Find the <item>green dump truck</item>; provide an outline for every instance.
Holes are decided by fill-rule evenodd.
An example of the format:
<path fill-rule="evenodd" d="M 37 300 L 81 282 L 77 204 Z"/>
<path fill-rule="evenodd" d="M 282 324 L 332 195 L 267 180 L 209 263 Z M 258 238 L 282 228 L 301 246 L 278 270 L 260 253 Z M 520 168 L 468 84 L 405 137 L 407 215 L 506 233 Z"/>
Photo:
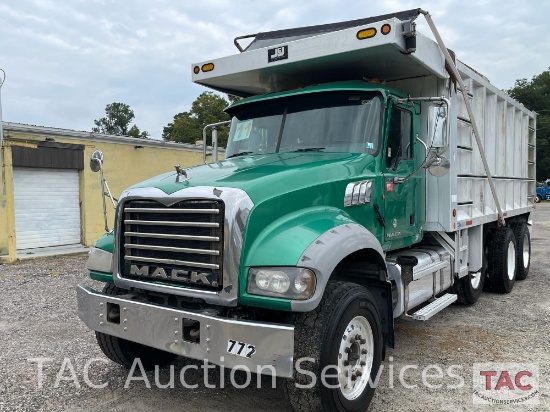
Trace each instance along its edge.
<path fill-rule="evenodd" d="M 474 305 L 484 289 L 505 293 L 528 274 L 530 261 L 530 230 L 535 191 L 535 114 L 491 84 L 484 76 L 460 61 L 444 45 L 428 12 L 418 9 L 365 19 L 242 36 L 234 40 L 240 53 L 191 65 L 193 82 L 243 98 L 227 108 L 231 125 L 224 161 L 217 160 L 216 132 L 214 136 L 212 161 L 196 167 L 171 171 L 130 187 L 119 196 L 114 229 L 96 242 L 87 263 L 91 278 L 105 282 L 103 292 L 81 285 L 77 289 L 79 317 L 96 333 L 99 345 L 108 358 L 129 368 L 138 357 L 146 368 L 171 362 L 177 355 L 207 361 L 228 368 L 248 368 L 251 372 L 285 377 L 286 392 L 295 410 L 366 410 L 374 393 L 374 381 L 387 348 L 394 345 L 394 319 L 400 316 L 423 322 L 455 302 Z M 436 42 L 416 31 L 415 19 L 424 16 Z"/>

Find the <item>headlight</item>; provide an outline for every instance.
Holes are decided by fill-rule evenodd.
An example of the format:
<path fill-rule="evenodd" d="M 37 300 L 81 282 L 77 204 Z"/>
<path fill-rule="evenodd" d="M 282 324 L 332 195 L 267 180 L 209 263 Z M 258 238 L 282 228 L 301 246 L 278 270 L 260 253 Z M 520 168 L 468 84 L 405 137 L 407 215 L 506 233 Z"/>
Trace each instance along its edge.
<path fill-rule="evenodd" d="M 313 271 L 304 268 L 288 267 L 283 267 L 279 268 L 253 268 L 249 270 L 248 283 L 247 290 L 249 294 L 303 300 L 310 298 L 315 290 L 316 279 Z"/>
<path fill-rule="evenodd" d="M 96 247 L 92 247 L 90 250 L 88 260 L 86 264 L 86 268 L 91 271 L 95 271 L 107 273 L 112 273 L 112 253 Z"/>

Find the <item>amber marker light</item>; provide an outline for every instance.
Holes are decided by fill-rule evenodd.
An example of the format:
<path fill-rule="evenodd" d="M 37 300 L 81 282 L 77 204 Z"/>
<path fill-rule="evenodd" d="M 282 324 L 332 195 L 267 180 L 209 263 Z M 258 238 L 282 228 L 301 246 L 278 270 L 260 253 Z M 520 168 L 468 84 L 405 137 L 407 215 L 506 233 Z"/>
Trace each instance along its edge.
<path fill-rule="evenodd" d="M 390 33 L 391 31 L 391 25 L 389 24 L 384 24 L 381 28 L 381 33 L 384 35 L 386 35 Z"/>
<path fill-rule="evenodd" d="M 193 70 L 194 74 L 199 74 L 200 70 L 199 66 L 195 66 Z"/>
<path fill-rule="evenodd" d="M 214 68 L 214 64 L 212 63 L 207 63 L 209 64 L 204 64 L 201 69 L 202 69 L 203 72 L 208 72 L 213 70 Z"/>
<path fill-rule="evenodd" d="M 377 33 L 377 31 L 376 29 L 371 27 L 371 28 L 364 29 L 357 32 L 357 38 L 360 40 L 366 39 L 374 37 Z"/>
<path fill-rule="evenodd" d="M 454 209 L 453 212 L 453 217 L 456 217 L 457 213 L 456 209 Z"/>

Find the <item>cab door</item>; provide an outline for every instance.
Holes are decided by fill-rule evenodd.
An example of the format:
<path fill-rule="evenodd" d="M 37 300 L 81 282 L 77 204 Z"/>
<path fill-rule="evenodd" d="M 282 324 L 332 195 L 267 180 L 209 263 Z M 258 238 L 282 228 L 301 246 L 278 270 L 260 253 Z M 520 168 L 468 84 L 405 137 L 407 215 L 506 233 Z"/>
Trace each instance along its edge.
<path fill-rule="evenodd" d="M 417 179 L 413 178 L 408 179 L 402 183 L 396 183 L 394 178 L 406 178 L 415 170 L 414 152 L 413 114 L 409 108 L 397 106 L 390 103 L 386 125 L 387 135 L 383 163 L 385 187 L 385 243 L 391 242 L 391 249 L 411 244 L 414 238 L 418 233 L 418 221 L 416 200 L 417 196 Z"/>

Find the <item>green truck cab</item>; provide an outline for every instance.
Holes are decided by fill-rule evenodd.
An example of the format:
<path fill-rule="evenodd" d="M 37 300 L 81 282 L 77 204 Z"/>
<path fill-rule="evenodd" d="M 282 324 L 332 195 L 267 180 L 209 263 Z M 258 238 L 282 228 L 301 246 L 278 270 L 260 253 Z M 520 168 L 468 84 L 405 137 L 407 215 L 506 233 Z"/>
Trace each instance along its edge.
<path fill-rule="evenodd" d="M 494 290 L 509 292 L 516 278 L 525 278 L 529 267 L 531 198 L 523 191 L 514 207 L 502 212 L 497 194 L 491 202 L 481 199 L 485 211 L 478 213 L 479 199 L 465 201 L 470 186 L 480 184 L 493 188 L 489 167 L 499 162 L 490 158 L 482 178 L 466 170 L 469 155 L 485 156 L 482 149 L 463 143 L 463 110 L 472 108 L 461 92 L 452 88 L 444 65 L 446 57 L 433 41 L 413 34 L 406 24 L 424 12 L 419 9 L 387 16 L 314 29 L 277 32 L 272 36 L 255 35 L 262 47 L 250 48 L 237 55 L 191 66 L 195 81 L 221 91 L 228 91 L 244 97 L 226 109 L 232 120 L 224 160 L 162 174 L 128 188 L 119 197 L 114 230 L 103 236 L 92 249 L 87 265 L 91 278 L 106 283 L 101 292 L 84 285 L 77 287 L 79 317 L 95 332 L 100 347 L 108 358 L 130 368 L 138 358 L 146 369 L 169 363 L 177 356 L 204 360 L 221 366 L 284 377 L 287 396 L 296 410 L 366 410 L 374 394 L 374 384 L 387 346 L 394 346 L 394 318 L 401 316 L 424 321 L 456 301 L 472 305 L 479 297 L 487 278 Z M 483 78 L 458 61 L 460 76 L 482 83 Z M 507 254 L 508 258 L 488 266 L 486 252 Z M 362 73 L 385 75 L 394 81 L 365 80 Z M 519 176 L 512 184 L 524 181 L 527 188 L 535 177 Z M 517 110 L 530 126 L 533 113 Z M 279 35 L 284 46 L 272 41 Z M 528 131 L 522 138 L 535 139 Z"/>

